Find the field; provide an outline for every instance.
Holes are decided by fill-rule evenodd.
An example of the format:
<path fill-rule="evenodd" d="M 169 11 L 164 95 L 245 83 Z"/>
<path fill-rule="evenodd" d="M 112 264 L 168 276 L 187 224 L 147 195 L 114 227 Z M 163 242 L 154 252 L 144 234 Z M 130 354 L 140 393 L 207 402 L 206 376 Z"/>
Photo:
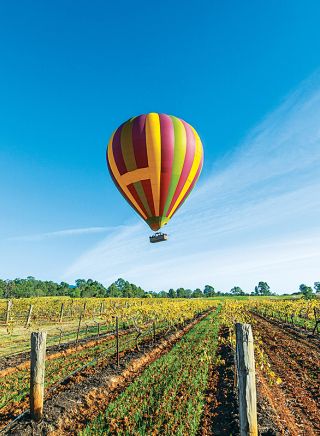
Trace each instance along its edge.
<path fill-rule="evenodd" d="M 2 345 L 0 359 L 0 428 L 6 434 L 63 434 L 182 435 L 239 434 L 238 400 L 234 369 L 235 322 L 251 323 L 254 335 L 258 404 L 258 422 L 260 435 L 316 435 L 320 433 L 319 395 L 320 369 L 319 300 L 253 298 L 229 299 L 114 299 L 73 299 L 65 297 L 14 300 L 11 307 L 6 300 L 0 300 L 0 332 Z M 40 423 L 31 425 L 29 412 L 30 331 L 48 331 L 47 344 L 44 417 Z"/>

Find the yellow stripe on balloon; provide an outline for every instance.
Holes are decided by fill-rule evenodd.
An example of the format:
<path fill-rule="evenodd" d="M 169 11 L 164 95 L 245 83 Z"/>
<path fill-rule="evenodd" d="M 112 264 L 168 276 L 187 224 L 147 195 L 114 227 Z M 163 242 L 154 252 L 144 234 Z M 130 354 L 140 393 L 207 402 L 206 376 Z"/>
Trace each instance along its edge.
<path fill-rule="evenodd" d="M 147 219 L 147 217 L 138 204 L 128 189 L 126 184 L 122 182 L 122 178 L 115 163 L 114 154 L 113 155 L 112 145 L 114 134 L 114 132 L 108 144 L 108 161 L 113 175 L 122 190 L 130 201 L 136 208 L 143 217 L 145 219 Z"/>
<path fill-rule="evenodd" d="M 190 126 L 192 130 L 195 137 L 196 143 L 194 159 L 188 176 L 184 186 L 171 211 L 168 217 L 170 219 L 174 213 L 187 192 L 195 177 L 200 166 L 203 153 L 203 149 L 202 144 L 200 138 L 195 130 L 192 126 Z"/>
<path fill-rule="evenodd" d="M 160 188 L 161 166 L 161 139 L 160 122 L 159 115 L 155 113 L 149 113 L 146 118 L 146 142 L 147 148 L 148 164 L 150 171 L 150 176 L 154 206 L 155 210 L 155 216 L 159 216 L 160 198 Z"/>
<path fill-rule="evenodd" d="M 148 167 L 146 168 L 142 168 L 131 171 L 123 174 L 124 175 L 119 175 L 119 179 L 121 180 L 121 184 L 125 184 L 126 186 L 132 183 L 134 183 L 138 181 L 150 179 L 151 175 L 150 174 L 150 168 Z"/>

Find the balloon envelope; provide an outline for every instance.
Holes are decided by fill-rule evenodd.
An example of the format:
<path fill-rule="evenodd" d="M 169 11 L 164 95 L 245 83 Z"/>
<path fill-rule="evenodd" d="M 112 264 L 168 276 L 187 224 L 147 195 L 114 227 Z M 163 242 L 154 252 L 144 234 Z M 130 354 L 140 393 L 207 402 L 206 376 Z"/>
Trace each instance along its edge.
<path fill-rule="evenodd" d="M 113 134 L 110 139 L 107 150 L 107 163 L 112 178 L 121 193 L 129 203 L 154 231 L 158 230 L 169 221 L 191 192 L 201 172 L 203 161 L 203 147 L 200 139 L 193 127 L 181 119 L 170 115 L 154 113 L 149 113 L 132 118 L 121 125 Z"/>

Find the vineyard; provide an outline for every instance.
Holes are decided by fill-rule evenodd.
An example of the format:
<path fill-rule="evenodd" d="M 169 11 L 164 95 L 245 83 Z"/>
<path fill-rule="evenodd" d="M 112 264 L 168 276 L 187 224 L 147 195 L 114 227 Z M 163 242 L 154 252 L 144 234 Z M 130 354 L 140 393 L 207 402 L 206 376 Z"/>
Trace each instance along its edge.
<path fill-rule="evenodd" d="M 257 388 L 257 403 L 259 434 L 315 435 L 320 433 L 319 395 L 320 369 L 319 300 L 282 300 L 278 298 L 218 299 L 154 299 L 96 298 L 44 297 L 12 300 L 0 300 L 0 331 L 2 347 L 0 353 L 0 430 L 5 434 L 48 434 L 53 435 L 76 434 L 88 435 L 111 434 L 220 435 L 239 434 L 239 408 L 234 359 L 236 344 L 235 323 L 251 324 L 253 332 Z M 43 417 L 38 423 L 31 420 L 29 409 L 30 397 L 30 332 L 47 331 L 44 387 L 45 391 Z"/>

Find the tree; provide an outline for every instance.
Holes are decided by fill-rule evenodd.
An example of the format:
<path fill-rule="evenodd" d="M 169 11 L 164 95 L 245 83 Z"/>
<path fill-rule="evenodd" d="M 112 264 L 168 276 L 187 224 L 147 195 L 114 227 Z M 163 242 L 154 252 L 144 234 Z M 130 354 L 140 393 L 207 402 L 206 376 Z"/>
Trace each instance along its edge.
<path fill-rule="evenodd" d="M 192 290 L 190 289 L 185 289 L 185 298 L 191 298 L 192 294 Z"/>
<path fill-rule="evenodd" d="M 82 279 L 78 279 L 74 282 L 76 283 L 76 287 L 80 288 L 84 286 L 86 284 L 86 280 Z"/>
<path fill-rule="evenodd" d="M 255 288 L 255 295 L 271 295 L 270 286 L 265 282 L 260 281 L 256 287 Z"/>
<path fill-rule="evenodd" d="M 314 282 L 314 288 L 316 293 L 320 293 L 320 282 Z"/>
<path fill-rule="evenodd" d="M 6 290 L 6 282 L 4 280 L 0 279 L 0 298 L 4 298 Z"/>
<path fill-rule="evenodd" d="M 126 285 L 126 281 L 124 279 L 120 278 L 118 278 L 115 283 L 115 284 L 120 291 L 123 292 L 124 289 Z"/>
<path fill-rule="evenodd" d="M 185 298 L 186 296 L 186 292 L 184 288 L 178 288 L 176 292 L 178 298 Z"/>
<path fill-rule="evenodd" d="M 110 297 L 119 297 L 121 296 L 121 292 L 118 288 L 115 283 L 113 283 L 108 287 L 107 292 L 107 296 Z"/>
<path fill-rule="evenodd" d="M 176 298 L 177 296 L 177 294 L 175 290 L 173 289 L 169 289 L 169 290 L 168 294 L 169 298 Z"/>
<path fill-rule="evenodd" d="M 209 285 L 205 285 L 204 289 L 204 293 L 203 291 L 205 297 L 211 297 L 215 295 L 215 290 L 213 286 Z"/>
<path fill-rule="evenodd" d="M 234 295 L 245 295 L 244 291 L 242 291 L 242 289 L 238 286 L 234 286 L 230 291 L 231 294 Z"/>
<path fill-rule="evenodd" d="M 192 294 L 192 298 L 202 298 L 203 296 L 203 292 L 201 291 L 202 290 L 198 288 L 194 290 Z"/>
<path fill-rule="evenodd" d="M 299 287 L 300 292 L 303 294 L 303 298 L 308 299 L 314 298 L 313 297 L 313 291 L 311 287 L 304 284 L 301 284 Z"/>
<path fill-rule="evenodd" d="M 81 296 L 81 292 L 79 288 L 75 287 L 73 288 L 71 288 L 69 292 L 69 296 L 72 298 L 80 298 Z"/>
<path fill-rule="evenodd" d="M 120 278 L 107 289 L 100 283 L 92 279 L 77 279 L 74 287 L 65 282 L 59 284 L 52 281 L 46 281 L 38 280 L 31 276 L 26 277 L 25 279 L 17 278 L 10 280 L 0 280 L 0 298 L 17 298 L 28 297 L 51 296 L 69 296 L 73 298 L 84 297 L 103 297 L 107 296 L 114 297 L 121 297 L 125 296 L 130 297 L 142 297 L 146 294 L 142 288 Z"/>

